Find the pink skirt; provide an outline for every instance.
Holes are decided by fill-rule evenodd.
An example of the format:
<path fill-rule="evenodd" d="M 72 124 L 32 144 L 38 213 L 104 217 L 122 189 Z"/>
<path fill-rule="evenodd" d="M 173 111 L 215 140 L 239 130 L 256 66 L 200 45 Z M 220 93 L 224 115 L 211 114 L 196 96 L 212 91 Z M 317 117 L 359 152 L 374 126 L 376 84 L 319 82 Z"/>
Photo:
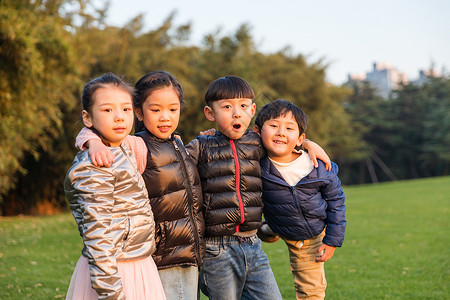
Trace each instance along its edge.
<path fill-rule="evenodd" d="M 122 280 L 123 289 L 126 299 L 141 300 L 164 300 L 166 299 L 156 266 L 152 257 L 142 259 L 118 262 L 118 271 Z M 95 290 L 91 287 L 91 282 L 87 257 L 81 256 L 74 270 L 66 297 L 66 299 L 72 300 L 98 300 L 98 295 Z"/>

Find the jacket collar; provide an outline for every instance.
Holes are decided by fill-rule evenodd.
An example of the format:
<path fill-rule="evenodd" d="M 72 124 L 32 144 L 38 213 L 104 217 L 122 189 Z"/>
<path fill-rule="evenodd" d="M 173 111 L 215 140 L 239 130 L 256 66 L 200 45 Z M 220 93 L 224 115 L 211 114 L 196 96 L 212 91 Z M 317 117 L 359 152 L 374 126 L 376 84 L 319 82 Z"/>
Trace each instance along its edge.
<path fill-rule="evenodd" d="M 261 171 L 261 176 L 265 179 L 276 182 L 276 183 L 284 185 L 289 186 L 284 179 L 281 174 L 278 170 L 270 160 L 267 155 L 260 161 Z M 307 180 L 308 181 L 313 181 L 317 179 L 318 177 L 318 173 L 319 169 L 324 169 L 325 167 L 323 163 L 324 162 L 319 161 L 319 168 L 315 168 L 306 176 L 299 181 L 300 182 Z"/>
<path fill-rule="evenodd" d="M 215 134 L 217 137 L 224 138 L 229 140 L 230 138 L 225 135 L 224 134 L 217 130 Z M 244 136 L 248 134 L 249 130 L 250 129 L 246 129 L 243 135 L 238 139 L 236 140 L 239 140 L 243 138 Z"/>
<path fill-rule="evenodd" d="M 279 184 L 286 185 L 288 185 L 285 181 L 280 173 L 276 168 L 271 162 L 267 155 L 260 161 L 261 171 L 261 176 L 265 179 L 269 180 L 274 181 Z"/>

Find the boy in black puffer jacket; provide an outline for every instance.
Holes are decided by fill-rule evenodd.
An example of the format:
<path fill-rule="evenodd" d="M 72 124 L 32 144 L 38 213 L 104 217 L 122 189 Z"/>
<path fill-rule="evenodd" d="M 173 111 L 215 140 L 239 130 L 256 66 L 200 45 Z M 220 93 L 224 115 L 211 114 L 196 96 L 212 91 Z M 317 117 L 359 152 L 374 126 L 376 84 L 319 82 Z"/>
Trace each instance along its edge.
<path fill-rule="evenodd" d="M 257 115 L 254 130 L 260 134 L 267 156 L 261 160 L 261 167 L 263 186 L 264 215 L 269 227 L 285 241 L 289 249 L 291 268 L 293 273 L 297 299 L 324 299 L 326 286 L 324 263 L 332 257 L 336 247 L 342 246 L 346 225 L 344 195 L 338 176 L 338 166 L 332 162 L 331 170 L 327 170 L 323 163 L 319 161 L 319 166 L 316 170 L 311 160 L 302 150 L 298 153 L 292 150 L 301 145 L 305 139 L 305 132 L 307 125 L 307 117 L 299 107 L 285 100 L 276 100 L 264 106 Z"/>

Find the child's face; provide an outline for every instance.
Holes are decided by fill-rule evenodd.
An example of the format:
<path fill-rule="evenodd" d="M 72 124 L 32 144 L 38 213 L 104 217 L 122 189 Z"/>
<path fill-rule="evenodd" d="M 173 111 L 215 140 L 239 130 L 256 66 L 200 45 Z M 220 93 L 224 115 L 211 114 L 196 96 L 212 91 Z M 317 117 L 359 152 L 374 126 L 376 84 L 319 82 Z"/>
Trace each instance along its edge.
<path fill-rule="evenodd" d="M 161 139 L 168 139 L 176 129 L 179 122 L 181 106 L 178 95 L 172 87 L 168 87 L 154 91 L 149 95 L 143 104 L 142 109 L 136 109 L 136 114 L 139 120 L 144 122 L 145 127 L 155 136 Z"/>
<path fill-rule="evenodd" d="M 300 146 L 303 142 L 305 138 L 305 134 L 304 133 L 300 135 L 300 130 L 294 116 L 291 112 L 287 112 L 286 115 L 273 119 L 267 120 L 262 126 L 260 133 L 263 144 L 269 157 L 275 161 L 285 163 L 295 160 L 299 156 L 295 153 L 293 153 L 295 146 Z"/>
<path fill-rule="evenodd" d="M 252 101 L 252 99 L 242 98 L 238 98 L 234 99 L 224 99 L 213 102 L 211 107 L 207 105 L 204 110 L 205 115 L 208 120 L 216 122 L 219 131 L 231 139 L 239 139 L 244 134 L 250 123 L 253 116 L 254 116 L 256 109 L 256 105 Z"/>
<path fill-rule="evenodd" d="M 132 97 L 128 92 L 120 88 L 113 86 L 106 86 L 98 89 L 94 94 L 94 102 L 92 106 L 92 112 L 89 113 L 83 109 L 83 123 L 88 127 L 92 126 L 101 134 L 103 139 L 112 147 L 118 147 L 129 133 L 133 127 L 134 114 L 133 112 Z"/>

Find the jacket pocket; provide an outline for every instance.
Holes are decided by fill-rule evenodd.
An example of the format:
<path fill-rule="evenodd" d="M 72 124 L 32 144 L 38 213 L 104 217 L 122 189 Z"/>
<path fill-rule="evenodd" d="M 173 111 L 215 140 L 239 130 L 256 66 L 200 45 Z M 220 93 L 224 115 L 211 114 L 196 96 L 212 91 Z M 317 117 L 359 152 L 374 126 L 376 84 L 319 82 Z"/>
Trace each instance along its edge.
<path fill-rule="evenodd" d="M 126 252 L 135 250 L 140 247 L 144 244 L 148 242 L 151 238 L 154 232 L 153 222 L 150 222 L 148 217 L 144 215 L 136 216 L 128 219 L 128 232 L 125 237 L 124 243 L 122 248 Z"/>
<path fill-rule="evenodd" d="M 111 232 L 113 240 L 113 244 L 118 246 L 118 250 L 124 247 L 127 239 L 130 232 L 130 223 L 128 217 L 122 217 L 115 215 L 114 215 L 111 222 L 110 227 Z"/>
<path fill-rule="evenodd" d="M 131 227 L 130 219 L 126 218 L 128 219 L 125 219 L 125 228 L 122 240 L 123 240 L 123 247 L 121 248 L 125 248 L 128 241 L 129 235 L 130 235 Z"/>

